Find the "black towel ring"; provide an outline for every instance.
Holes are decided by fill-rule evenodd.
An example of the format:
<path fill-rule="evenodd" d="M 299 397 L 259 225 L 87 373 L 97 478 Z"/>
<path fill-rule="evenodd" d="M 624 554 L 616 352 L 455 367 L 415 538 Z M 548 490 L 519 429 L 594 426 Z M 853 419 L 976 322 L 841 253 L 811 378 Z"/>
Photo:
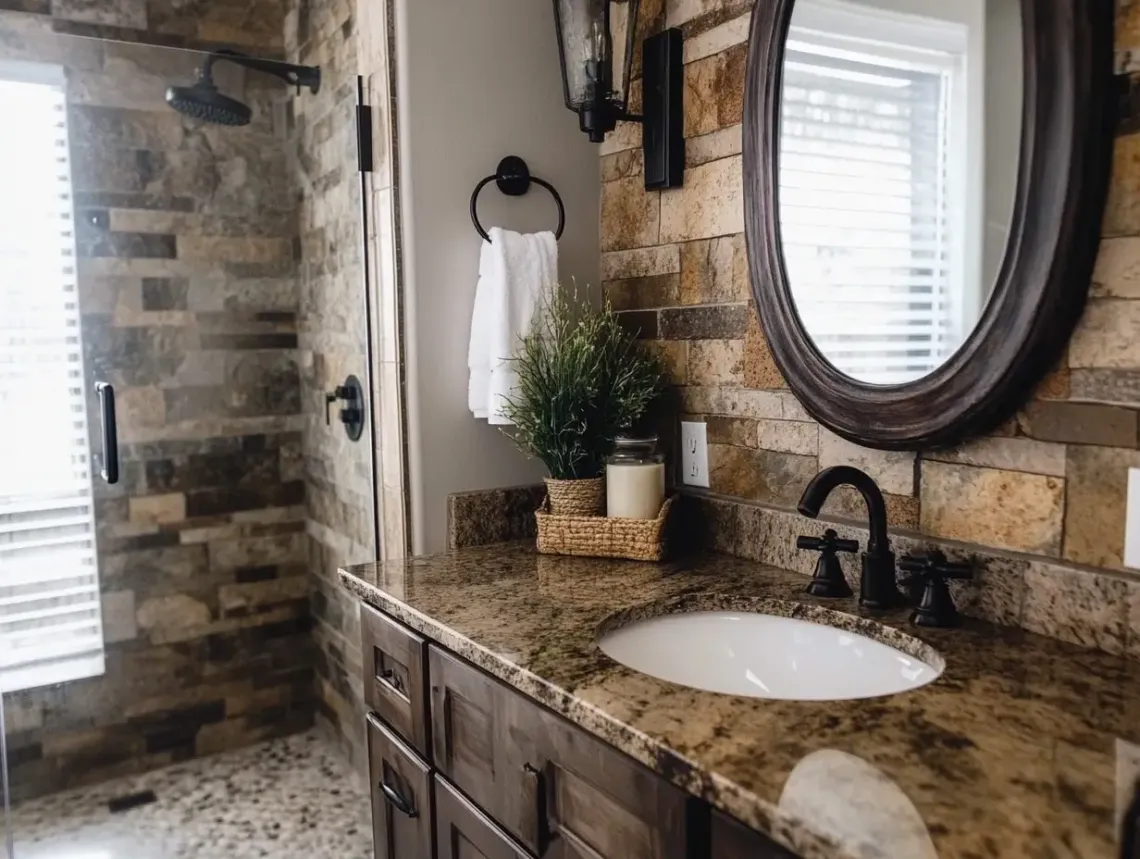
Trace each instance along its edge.
<path fill-rule="evenodd" d="M 506 156 L 499 163 L 495 175 L 486 177 L 478 183 L 470 198 L 470 212 L 472 221 L 476 229 L 483 239 L 490 241 L 489 235 L 479 222 L 477 212 L 477 201 L 480 191 L 490 182 L 495 181 L 500 191 L 508 196 L 520 196 L 526 194 L 532 182 L 548 190 L 553 197 L 558 209 L 558 224 L 554 238 L 559 239 L 563 233 L 565 222 L 565 213 L 562 199 L 554 187 L 549 183 L 531 175 L 526 162 L 518 156 Z"/>

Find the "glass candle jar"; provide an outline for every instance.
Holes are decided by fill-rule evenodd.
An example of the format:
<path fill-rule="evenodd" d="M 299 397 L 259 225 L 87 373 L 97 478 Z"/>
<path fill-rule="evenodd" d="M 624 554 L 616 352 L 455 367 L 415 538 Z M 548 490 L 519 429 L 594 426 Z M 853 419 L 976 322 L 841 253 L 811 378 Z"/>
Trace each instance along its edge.
<path fill-rule="evenodd" d="M 665 477 L 664 454 L 657 452 L 657 437 L 643 438 L 618 437 L 615 441 L 615 451 L 606 459 L 607 516 L 617 518 L 656 519 L 664 502 L 665 492 Z"/>

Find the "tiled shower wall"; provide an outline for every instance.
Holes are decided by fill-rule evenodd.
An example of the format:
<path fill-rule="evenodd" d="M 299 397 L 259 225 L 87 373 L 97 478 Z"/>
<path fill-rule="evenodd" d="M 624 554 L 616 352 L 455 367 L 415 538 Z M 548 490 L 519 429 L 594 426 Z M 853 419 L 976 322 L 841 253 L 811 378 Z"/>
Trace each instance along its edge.
<path fill-rule="evenodd" d="M 1111 191 L 1089 306 L 1060 366 L 1048 375 L 1017 415 L 988 436 L 951 450 L 890 454 L 856 447 L 815 424 L 790 392 L 770 356 L 753 307 L 744 242 L 741 133 L 750 0 L 661 0 L 641 4 L 648 27 L 678 26 L 684 30 L 686 173 L 683 189 L 645 192 L 639 126 L 623 124 L 602 146 L 602 271 L 608 296 L 665 360 L 680 414 L 707 421 L 712 493 L 780 508 L 793 508 L 808 480 L 822 467 L 849 463 L 870 472 L 886 493 L 892 527 L 979 548 L 1026 555 L 1032 563 L 1019 586 L 1015 623 L 1065 637 L 1059 606 L 1084 606 L 1106 627 L 1105 649 L 1123 650 L 1128 625 L 1140 629 L 1140 585 L 1122 566 L 1124 508 L 1127 468 L 1140 465 L 1140 137 L 1134 123 L 1123 123 L 1117 139 Z M 1117 65 L 1127 71 L 1138 69 L 1131 52 L 1140 47 L 1140 2 L 1119 2 Z M 850 492 L 833 495 L 828 513 L 865 518 L 861 500 Z"/>
<path fill-rule="evenodd" d="M 59 34 L 81 32 L 127 39 L 196 45 L 215 38 L 280 55 L 282 10 L 269 3 L 143 3 L 52 3 L 17 0 L 22 11 L 0 11 L 0 57 L 59 63 L 68 70 L 81 310 L 89 392 L 96 378 L 113 382 L 118 393 L 123 476 L 118 487 L 95 486 L 107 659 L 105 676 L 4 696 L 15 799 L 243 745 L 308 726 L 313 718 L 312 665 L 304 524 L 306 517 L 297 321 L 300 301 L 293 247 L 298 225 L 286 154 L 285 88 L 268 79 L 219 66 L 221 87 L 254 104 L 256 120 L 246 129 L 205 126 L 184 119 L 162 104 L 166 85 L 192 81 L 200 56 L 137 44 L 98 42 Z M 88 417 L 95 451 L 99 421 L 92 396 Z"/>
<path fill-rule="evenodd" d="M 336 582 L 337 567 L 376 558 L 370 435 L 368 427 L 359 441 L 350 442 L 333 409 L 331 425 L 325 422 L 325 395 L 354 373 L 367 389 L 367 319 L 363 304 L 362 233 L 355 119 L 358 57 L 354 4 L 343 0 L 298 0 L 288 5 L 285 23 L 286 52 L 290 61 L 321 66 L 325 80 L 319 95 L 296 100 L 292 171 L 298 194 L 301 397 L 305 414 L 304 450 L 310 590 L 316 658 L 316 719 L 359 771 L 366 767 L 359 630 L 356 604 Z"/>

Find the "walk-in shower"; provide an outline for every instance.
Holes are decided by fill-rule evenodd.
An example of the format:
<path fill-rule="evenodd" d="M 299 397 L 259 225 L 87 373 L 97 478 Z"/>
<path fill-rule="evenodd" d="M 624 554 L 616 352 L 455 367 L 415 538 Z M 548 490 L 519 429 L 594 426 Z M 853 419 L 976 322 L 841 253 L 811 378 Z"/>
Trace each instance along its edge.
<path fill-rule="evenodd" d="M 235 17 L 227 0 L 202 0 L 200 20 L 163 12 L 164 2 L 101 7 L 98 25 L 66 4 L 43 16 L 0 9 L 0 114 L 21 118 L 0 130 L 0 405 L 0 725 L 8 779 L 0 766 L 0 858 L 12 838 L 17 859 L 168 859 L 240 855 L 364 857 L 370 851 L 365 827 L 366 794 L 349 796 L 352 766 L 364 755 L 359 646 L 352 650 L 353 603 L 336 585 L 336 567 L 376 558 L 371 409 L 355 440 L 335 418 L 326 424 L 326 401 L 349 374 L 368 379 L 368 315 L 364 309 L 363 197 L 357 157 L 358 79 L 353 28 L 323 9 L 311 31 L 295 25 L 296 11 Z M 297 797 L 297 830 L 272 839 L 270 813 L 252 841 L 243 828 L 260 807 L 273 807 Z M 295 61 L 281 64 L 217 46 L 221 43 Z M 328 844 L 331 825 L 351 835 L 354 847 Z M 133 42 L 74 35 L 74 31 L 131 34 Z M 13 803 L 10 827 L 1 806 Z"/>
<path fill-rule="evenodd" d="M 166 102 L 177 111 L 189 117 L 220 125 L 240 126 L 249 125 L 253 112 L 248 105 L 221 92 L 213 80 L 213 65 L 221 60 L 277 77 L 296 87 L 298 94 L 304 86 L 313 94 L 318 94 L 322 77 L 319 68 L 262 60 L 233 50 L 223 49 L 209 53 L 198 74 L 198 80 L 190 86 L 170 86 L 166 92 Z"/>

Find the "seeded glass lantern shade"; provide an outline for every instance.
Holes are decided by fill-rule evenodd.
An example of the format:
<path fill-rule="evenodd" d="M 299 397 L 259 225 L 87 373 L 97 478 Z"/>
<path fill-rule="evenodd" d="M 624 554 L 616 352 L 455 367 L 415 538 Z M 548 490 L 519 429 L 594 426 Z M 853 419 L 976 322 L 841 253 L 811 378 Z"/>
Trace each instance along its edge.
<path fill-rule="evenodd" d="M 554 0 L 565 100 L 568 107 L 579 114 L 581 129 L 589 134 L 592 142 L 601 142 L 607 132 L 613 130 L 617 121 L 627 113 L 635 33 L 639 0 Z"/>

